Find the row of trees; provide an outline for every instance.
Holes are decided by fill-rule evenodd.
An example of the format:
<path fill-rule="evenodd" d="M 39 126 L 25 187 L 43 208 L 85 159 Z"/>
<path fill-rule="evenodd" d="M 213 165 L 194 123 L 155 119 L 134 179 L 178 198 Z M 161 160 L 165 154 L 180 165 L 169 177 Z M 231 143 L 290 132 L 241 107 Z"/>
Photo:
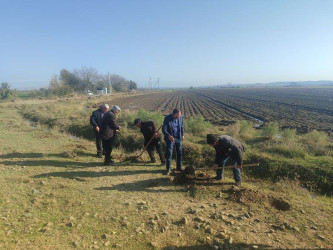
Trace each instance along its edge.
<path fill-rule="evenodd" d="M 126 80 L 124 77 L 114 74 L 111 75 L 107 74 L 103 75 L 98 73 L 98 71 L 94 68 L 81 67 L 80 69 L 76 69 L 72 72 L 66 69 L 61 69 L 59 76 L 54 75 L 51 80 L 48 89 L 41 89 L 38 91 L 34 91 L 30 94 L 33 96 L 48 96 L 52 95 L 59 96 L 66 96 L 74 93 L 75 92 L 84 92 L 89 90 L 94 92 L 99 89 L 103 89 L 105 87 L 110 88 L 109 81 L 111 83 L 113 90 L 118 91 L 125 91 L 137 89 L 137 85 L 135 82 Z"/>
<path fill-rule="evenodd" d="M 76 69 L 72 72 L 65 69 L 61 70 L 59 76 L 60 84 L 64 84 L 69 86 L 75 91 L 87 91 L 85 90 L 95 91 L 98 89 L 102 89 L 105 87 L 109 87 L 109 79 L 111 82 L 112 88 L 116 91 L 125 91 L 130 90 L 137 89 L 137 85 L 135 82 L 126 80 L 124 77 L 114 74 L 111 75 L 107 74 L 103 75 L 98 73 L 98 71 L 94 68 L 81 67 L 80 69 Z M 54 77 L 51 81 L 50 87 L 53 87 L 58 84 Z"/>

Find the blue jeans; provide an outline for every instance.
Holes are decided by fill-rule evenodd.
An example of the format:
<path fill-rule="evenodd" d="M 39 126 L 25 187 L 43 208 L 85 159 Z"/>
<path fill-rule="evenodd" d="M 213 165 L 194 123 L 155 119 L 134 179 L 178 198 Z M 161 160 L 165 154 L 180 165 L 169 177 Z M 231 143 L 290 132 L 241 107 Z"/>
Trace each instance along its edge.
<path fill-rule="evenodd" d="M 173 142 L 166 140 L 166 170 L 169 171 L 171 170 L 172 157 L 174 145 L 176 149 L 177 168 L 177 170 L 181 170 L 182 166 L 182 141 L 179 139 L 177 139 Z"/>
<path fill-rule="evenodd" d="M 233 173 L 235 182 L 241 182 L 241 173 L 240 168 L 233 168 Z M 222 179 L 223 177 L 223 169 L 216 169 L 217 179 Z M 218 167 L 224 167 L 229 159 L 229 157 L 226 158 L 221 160 L 219 164 L 218 163 Z M 237 166 L 238 164 L 242 164 L 239 161 L 231 159 L 231 166 Z"/>

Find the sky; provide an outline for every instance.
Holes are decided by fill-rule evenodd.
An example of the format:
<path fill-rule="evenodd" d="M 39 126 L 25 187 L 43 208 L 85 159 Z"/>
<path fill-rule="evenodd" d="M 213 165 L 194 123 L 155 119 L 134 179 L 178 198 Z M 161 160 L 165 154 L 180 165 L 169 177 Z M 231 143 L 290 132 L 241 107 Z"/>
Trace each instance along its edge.
<path fill-rule="evenodd" d="M 77 0 L 28 0 L 0 0 L 0 82 L 7 82 L 15 89 L 30 89 L 48 86 L 50 79 L 62 69 L 74 70 L 83 66 L 96 68 L 100 74 L 114 73 L 136 82 L 141 87 L 146 87 L 150 77 L 154 83 L 159 78 L 161 87 L 175 87 L 206 86 L 233 83 L 231 84 L 262 83 L 284 81 L 333 80 L 333 0 L 207 0 L 99 0 L 95 1 Z"/>

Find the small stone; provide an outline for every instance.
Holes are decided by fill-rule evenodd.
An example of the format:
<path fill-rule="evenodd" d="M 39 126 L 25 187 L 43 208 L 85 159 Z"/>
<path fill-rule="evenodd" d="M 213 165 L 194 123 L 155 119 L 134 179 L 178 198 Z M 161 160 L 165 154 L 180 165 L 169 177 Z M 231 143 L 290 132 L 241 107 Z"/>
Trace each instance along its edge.
<path fill-rule="evenodd" d="M 65 225 L 68 227 L 73 227 L 74 223 L 73 225 L 73 222 L 70 222 Z"/>
<path fill-rule="evenodd" d="M 254 213 L 252 212 L 248 212 L 248 215 L 251 217 L 255 216 L 254 215 Z"/>
<path fill-rule="evenodd" d="M 318 234 L 316 235 L 318 239 L 323 240 L 325 240 L 325 237 L 321 235 Z"/>
<path fill-rule="evenodd" d="M 80 244 L 76 241 L 72 242 L 72 244 L 74 247 L 78 247 L 79 245 Z"/>
<path fill-rule="evenodd" d="M 208 227 L 205 231 L 206 233 L 212 235 L 214 232 L 214 230 L 210 227 Z"/>
<path fill-rule="evenodd" d="M 204 222 L 204 219 L 201 217 L 194 217 L 194 219 L 192 220 L 199 222 Z"/>
<path fill-rule="evenodd" d="M 207 208 L 203 205 L 199 207 L 202 209 L 204 209 Z"/>
<path fill-rule="evenodd" d="M 218 238 L 223 239 L 227 238 L 229 236 L 224 232 L 219 232 L 217 235 Z"/>
<path fill-rule="evenodd" d="M 41 185 L 45 185 L 46 183 L 46 182 L 42 180 L 42 182 L 41 180 L 39 184 Z"/>
<path fill-rule="evenodd" d="M 194 225 L 194 229 L 199 229 L 200 227 L 197 223 Z"/>
<path fill-rule="evenodd" d="M 121 225 L 122 225 L 122 227 L 126 228 L 130 226 L 130 222 L 126 221 L 123 221 Z"/>
<path fill-rule="evenodd" d="M 252 245 L 253 250 L 254 249 L 258 249 L 259 247 L 256 245 Z"/>
<path fill-rule="evenodd" d="M 216 198 L 223 198 L 223 195 L 220 191 L 220 193 L 216 195 Z"/>
<path fill-rule="evenodd" d="M 271 225 L 272 228 L 276 230 L 279 230 L 284 231 L 285 230 L 285 226 L 283 224 L 282 226 L 278 225 Z"/>
<path fill-rule="evenodd" d="M 158 243 L 156 242 L 150 242 L 150 245 L 155 248 L 159 247 L 158 246 Z"/>
<path fill-rule="evenodd" d="M 49 230 L 47 229 L 49 228 L 44 227 L 44 228 L 39 229 L 39 232 L 43 232 L 43 233 Z"/>
<path fill-rule="evenodd" d="M 124 205 L 128 206 L 132 203 L 129 202 L 125 202 Z"/>
<path fill-rule="evenodd" d="M 164 211 L 160 214 L 163 215 L 168 215 L 169 213 L 165 211 Z"/>
<path fill-rule="evenodd" d="M 38 194 L 40 192 L 38 190 L 34 189 L 32 189 L 31 192 L 33 194 Z"/>
<path fill-rule="evenodd" d="M 295 226 L 296 227 L 291 228 L 294 230 L 298 232 L 301 230 L 299 228 Z"/>
<path fill-rule="evenodd" d="M 307 213 L 303 210 L 301 210 L 302 215 L 303 214 L 305 214 Z"/>
<path fill-rule="evenodd" d="M 317 230 L 319 229 L 315 226 L 311 226 L 310 229 Z"/>
<path fill-rule="evenodd" d="M 258 232 L 254 229 L 250 229 L 252 230 L 250 232 L 256 233 Z"/>
<path fill-rule="evenodd" d="M 109 235 L 108 235 L 104 233 L 105 234 L 102 234 L 101 238 L 104 239 L 110 238 L 109 237 Z"/>
<path fill-rule="evenodd" d="M 180 222 L 180 223 L 184 225 L 188 224 L 188 221 L 186 217 L 183 217 Z"/>
<path fill-rule="evenodd" d="M 258 222 L 257 223 L 261 221 L 258 219 L 254 219 L 254 222 Z"/>
<path fill-rule="evenodd" d="M 250 218 L 250 216 L 247 212 L 246 214 L 245 212 L 244 217 L 249 218 Z"/>
<path fill-rule="evenodd" d="M 122 245 L 120 244 L 113 244 L 113 247 L 116 248 L 122 248 Z"/>
<path fill-rule="evenodd" d="M 160 217 L 157 215 L 155 215 L 154 220 L 160 220 Z"/>
<path fill-rule="evenodd" d="M 182 236 L 182 233 L 178 233 L 178 236 Z"/>
<path fill-rule="evenodd" d="M 110 241 L 108 241 L 104 243 L 104 247 L 105 245 L 106 247 L 110 245 Z"/>
<path fill-rule="evenodd" d="M 98 215 L 98 213 L 95 213 L 93 216 L 95 219 Z"/>
<path fill-rule="evenodd" d="M 70 221 L 74 221 L 75 219 L 76 218 L 72 216 L 69 218 Z"/>
<path fill-rule="evenodd" d="M 141 201 L 136 204 L 140 206 L 146 205 L 149 203 L 146 201 Z"/>

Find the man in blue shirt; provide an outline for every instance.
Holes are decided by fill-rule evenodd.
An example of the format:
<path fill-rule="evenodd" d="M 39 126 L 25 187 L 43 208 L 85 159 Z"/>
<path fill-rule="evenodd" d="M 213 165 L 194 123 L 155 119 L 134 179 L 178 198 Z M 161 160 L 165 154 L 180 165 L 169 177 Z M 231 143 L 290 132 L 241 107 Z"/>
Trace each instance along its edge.
<path fill-rule="evenodd" d="M 164 119 L 162 130 L 164 135 L 164 139 L 166 144 L 166 175 L 170 175 L 171 168 L 173 148 L 176 147 L 177 170 L 182 170 L 182 142 L 184 139 L 184 127 L 183 116 L 179 109 L 174 109 L 172 114 L 167 115 Z"/>

